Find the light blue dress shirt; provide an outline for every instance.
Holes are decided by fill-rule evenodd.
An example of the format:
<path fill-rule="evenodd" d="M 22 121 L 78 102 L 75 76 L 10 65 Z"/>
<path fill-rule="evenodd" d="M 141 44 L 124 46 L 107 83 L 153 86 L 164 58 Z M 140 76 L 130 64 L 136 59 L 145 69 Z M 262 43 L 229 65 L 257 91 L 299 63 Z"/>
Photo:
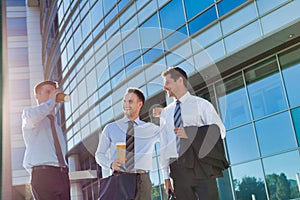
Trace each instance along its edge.
<path fill-rule="evenodd" d="M 150 171 L 152 168 L 152 157 L 155 143 L 159 142 L 160 134 L 160 128 L 152 123 L 146 123 L 138 118 L 134 121 L 134 125 L 135 149 L 134 147 L 135 155 L 135 159 L 134 170 L 141 170 Z M 128 123 L 129 119 L 126 117 L 111 123 L 106 126 L 101 133 L 97 150 L 95 154 L 96 161 L 101 167 L 105 169 L 109 169 L 112 162 L 117 160 L 116 143 L 126 143 L 126 132 L 128 127 Z"/>
<path fill-rule="evenodd" d="M 48 101 L 40 104 L 40 105 L 30 108 L 24 108 L 22 115 L 22 130 L 26 148 L 23 163 L 24 168 L 31 174 L 32 167 L 40 165 L 44 165 L 59 166 L 58 160 L 56 154 L 50 121 L 47 117 L 51 110 L 55 104 L 54 99 L 49 99 Z M 55 119 L 55 124 L 58 137 L 62 151 L 64 157 L 66 154 L 66 143 L 61 129 L 56 120 Z"/>
<path fill-rule="evenodd" d="M 211 103 L 205 99 L 192 95 L 188 92 L 178 100 L 181 102 L 181 114 L 183 122 L 183 127 L 194 126 L 200 127 L 206 125 L 210 125 L 215 124 L 219 126 L 222 138 L 224 138 L 226 134 L 226 130 L 224 124 Z M 178 157 L 176 137 L 177 137 L 174 132 L 174 113 L 176 105 L 176 98 L 172 103 L 165 107 L 161 113 L 160 119 L 161 135 L 160 143 L 161 159 L 160 158 L 161 163 L 162 171 L 164 179 L 169 179 L 169 159 Z"/>

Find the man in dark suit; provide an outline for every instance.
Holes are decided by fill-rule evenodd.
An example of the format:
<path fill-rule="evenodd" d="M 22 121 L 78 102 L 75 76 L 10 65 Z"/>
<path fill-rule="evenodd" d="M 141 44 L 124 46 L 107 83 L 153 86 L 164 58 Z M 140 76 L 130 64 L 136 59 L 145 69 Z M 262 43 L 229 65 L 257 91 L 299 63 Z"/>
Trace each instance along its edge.
<path fill-rule="evenodd" d="M 169 97 L 173 97 L 174 101 L 162 110 L 160 117 L 161 135 L 161 162 L 163 173 L 165 187 L 167 194 L 171 191 L 175 193 L 177 200 L 191 200 L 202 199 L 213 200 L 218 199 L 218 192 L 216 178 L 222 176 L 222 169 L 229 167 L 224 155 L 224 151 L 221 138 L 225 138 L 225 128 L 220 118 L 211 103 L 204 99 L 190 94 L 187 89 L 187 75 L 180 67 L 172 67 L 161 73 L 164 80 L 164 89 L 167 93 Z M 171 183 L 170 176 L 173 180 L 173 187 Z"/>

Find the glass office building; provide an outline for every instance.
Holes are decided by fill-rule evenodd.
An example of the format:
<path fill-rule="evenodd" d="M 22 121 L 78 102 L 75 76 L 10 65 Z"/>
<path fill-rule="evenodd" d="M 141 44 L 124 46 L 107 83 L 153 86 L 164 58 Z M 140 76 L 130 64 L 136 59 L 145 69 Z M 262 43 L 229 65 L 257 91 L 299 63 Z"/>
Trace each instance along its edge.
<path fill-rule="evenodd" d="M 122 117 L 122 98 L 126 88 L 132 86 L 142 88 L 147 100 L 140 116 L 147 121 L 155 121 L 148 112 L 154 104 L 166 105 L 172 100 L 167 98 L 162 89 L 163 84 L 160 73 L 168 67 L 178 65 L 187 71 L 191 85 L 190 89 L 192 93 L 211 101 L 222 118 L 227 130 L 227 135 L 224 141 L 227 157 L 230 163 L 230 168 L 224 172 L 224 177 L 217 180 L 221 200 L 237 199 L 261 199 L 272 200 L 300 198 L 300 156 L 299 152 L 300 138 L 300 86 L 299 82 L 300 72 L 300 1 L 296 0 L 163 0 L 91 0 L 83 1 L 61 0 L 49 1 L 40 1 L 42 44 L 42 59 L 45 78 L 59 81 L 64 91 L 71 95 L 71 102 L 60 107 L 57 112 L 61 117 L 61 122 L 66 138 L 71 164 L 75 164 L 74 171 L 97 170 L 97 177 L 91 177 L 74 182 L 71 189 L 75 191 L 74 199 L 97 199 L 99 187 L 99 178 L 108 174 L 95 163 L 94 155 L 101 130 L 106 124 Z M 153 170 L 150 174 L 153 186 L 152 199 L 165 199 L 162 176 L 158 165 L 159 155 L 159 143 L 153 155 Z"/>

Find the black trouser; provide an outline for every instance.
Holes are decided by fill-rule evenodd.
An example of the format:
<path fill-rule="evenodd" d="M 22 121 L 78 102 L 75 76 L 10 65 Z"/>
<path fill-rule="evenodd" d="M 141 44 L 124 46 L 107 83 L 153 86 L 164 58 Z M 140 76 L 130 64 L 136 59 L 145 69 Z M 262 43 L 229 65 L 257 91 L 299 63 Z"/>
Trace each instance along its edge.
<path fill-rule="evenodd" d="M 148 173 L 137 173 L 136 180 L 136 187 L 135 196 L 134 200 L 151 200 L 152 186 L 150 178 Z M 119 175 L 127 172 L 122 172 L 114 171 L 113 175 Z"/>
<path fill-rule="evenodd" d="M 179 165 L 177 161 L 172 162 L 170 165 L 171 176 L 173 179 L 174 188 L 176 199 L 179 200 L 217 200 L 219 199 L 216 178 L 207 179 L 207 178 L 203 179 L 197 178 L 195 178 L 194 171 L 192 168 L 186 168 Z"/>
<path fill-rule="evenodd" d="M 70 200 L 70 183 L 69 179 L 68 170 L 67 168 L 63 168 L 51 166 L 37 166 L 33 168 L 31 180 L 31 187 L 33 195 L 36 200 Z"/>

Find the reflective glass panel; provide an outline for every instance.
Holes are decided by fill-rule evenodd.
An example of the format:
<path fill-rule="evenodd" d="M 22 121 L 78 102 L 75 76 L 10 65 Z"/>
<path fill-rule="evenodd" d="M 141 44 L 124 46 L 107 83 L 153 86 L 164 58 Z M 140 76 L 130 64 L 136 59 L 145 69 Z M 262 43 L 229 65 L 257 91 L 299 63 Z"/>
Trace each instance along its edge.
<path fill-rule="evenodd" d="M 183 12 L 182 1 L 180 0 L 171 0 L 173 1 L 169 1 L 169 3 L 160 10 L 160 14 L 161 24 L 162 28 L 167 29 L 174 30 L 176 29 L 185 22 L 184 14 Z M 165 36 L 167 33 L 164 29 L 163 32 Z"/>
<path fill-rule="evenodd" d="M 226 138 L 227 149 L 230 163 L 232 164 L 245 161 L 259 157 L 258 149 L 257 145 L 252 124 L 249 124 L 229 131 L 227 131 Z"/>
<path fill-rule="evenodd" d="M 247 1 L 248 0 L 233 0 L 235 1 L 229 0 L 224 0 L 220 1 L 217 5 L 218 5 L 219 16 L 222 16 L 232 10 L 237 7 L 243 3 Z"/>
<path fill-rule="evenodd" d="M 245 71 L 245 75 L 250 102 L 252 110 L 253 116 L 256 119 L 275 112 L 286 109 L 287 105 L 284 94 L 283 89 L 282 83 L 275 58 L 271 58 Z"/>
<path fill-rule="evenodd" d="M 282 67 L 282 72 L 285 85 L 289 102 L 291 108 L 295 106 L 300 105 L 300 97 L 299 92 L 295 92 L 300 90 L 299 78 L 300 76 L 300 59 L 299 54 L 300 56 L 300 51 L 299 47 L 295 50 L 293 49 L 287 53 L 283 55 L 279 55 L 280 64 Z"/>
<path fill-rule="evenodd" d="M 250 115 L 249 106 L 246 94 L 246 90 L 244 84 L 242 75 L 243 74 L 239 73 L 231 77 L 216 85 L 216 89 L 218 98 L 219 107 L 221 114 L 221 116 L 226 128 L 229 129 L 236 126 L 251 121 Z"/>
<path fill-rule="evenodd" d="M 200 15 L 190 22 L 188 26 L 189 28 L 190 35 L 192 35 L 196 32 L 204 27 L 205 27 L 212 22 L 217 19 L 217 14 L 215 8 L 216 7 L 213 7 L 211 8 Z"/>
<path fill-rule="evenodd" d="M 259 143 L 262 156 L 290 149 L 296 147 L 296 141 L 294 136 L 294 132 L 292 128 L 292 124 L 290 118 L 290 116 L 288 112 L 284 112 L 268 118 L 255 122 L 255 126 L 256 128 L 258 141 Z"/>
<path fill-rule="evenodd" d="M 198 1 L 194 0 L 184 0 L 185 6 L 187 17 L 189 19 L 190 19 L 199 13 L 206 9 L 212 4 L 214 3 L 214 0 L 202 0 Z"/>
<path fill-rule="evenodd" d="M 300 166 L 299 151 L 294 151 L 283 154 L 279 155 L 270 157 L 263 159 L 263 165 L 265 169 L 266 178 L 269 194 L 271 200 L 286 199 L 298 199 L 300 196 L 299 190 L 297 182 L 297 178 L 299 178 Z"/>
<path fill-rule="evenodd" d="M 294 127 L 297 137 L 298 142 L 298 146 L 300 146 L 300 107 L 297 108 L 292 110 L 291 110 L 293 121 Z"/>
<path fill-rule="evenodd" d="M 140 36 L 142 45 L 142 49 L 147 49 L 151 47 L 161 40 L 161 35 L 159 26 L 158 22 L 158 18 L 157 14 L 156 14 L 151 17 L 145 22 L 141 25 L 140 32 Z"/>
<path fill-rule="evenodd" d="M 262 200 L 267 200 L 267 199 L 264 181 L 262 169 L 260 160 L 255 160 L 257 161 L 254 161 L 232 167 L 232 173 L 234 188 L 237 200 L 253 199 Z"/>

